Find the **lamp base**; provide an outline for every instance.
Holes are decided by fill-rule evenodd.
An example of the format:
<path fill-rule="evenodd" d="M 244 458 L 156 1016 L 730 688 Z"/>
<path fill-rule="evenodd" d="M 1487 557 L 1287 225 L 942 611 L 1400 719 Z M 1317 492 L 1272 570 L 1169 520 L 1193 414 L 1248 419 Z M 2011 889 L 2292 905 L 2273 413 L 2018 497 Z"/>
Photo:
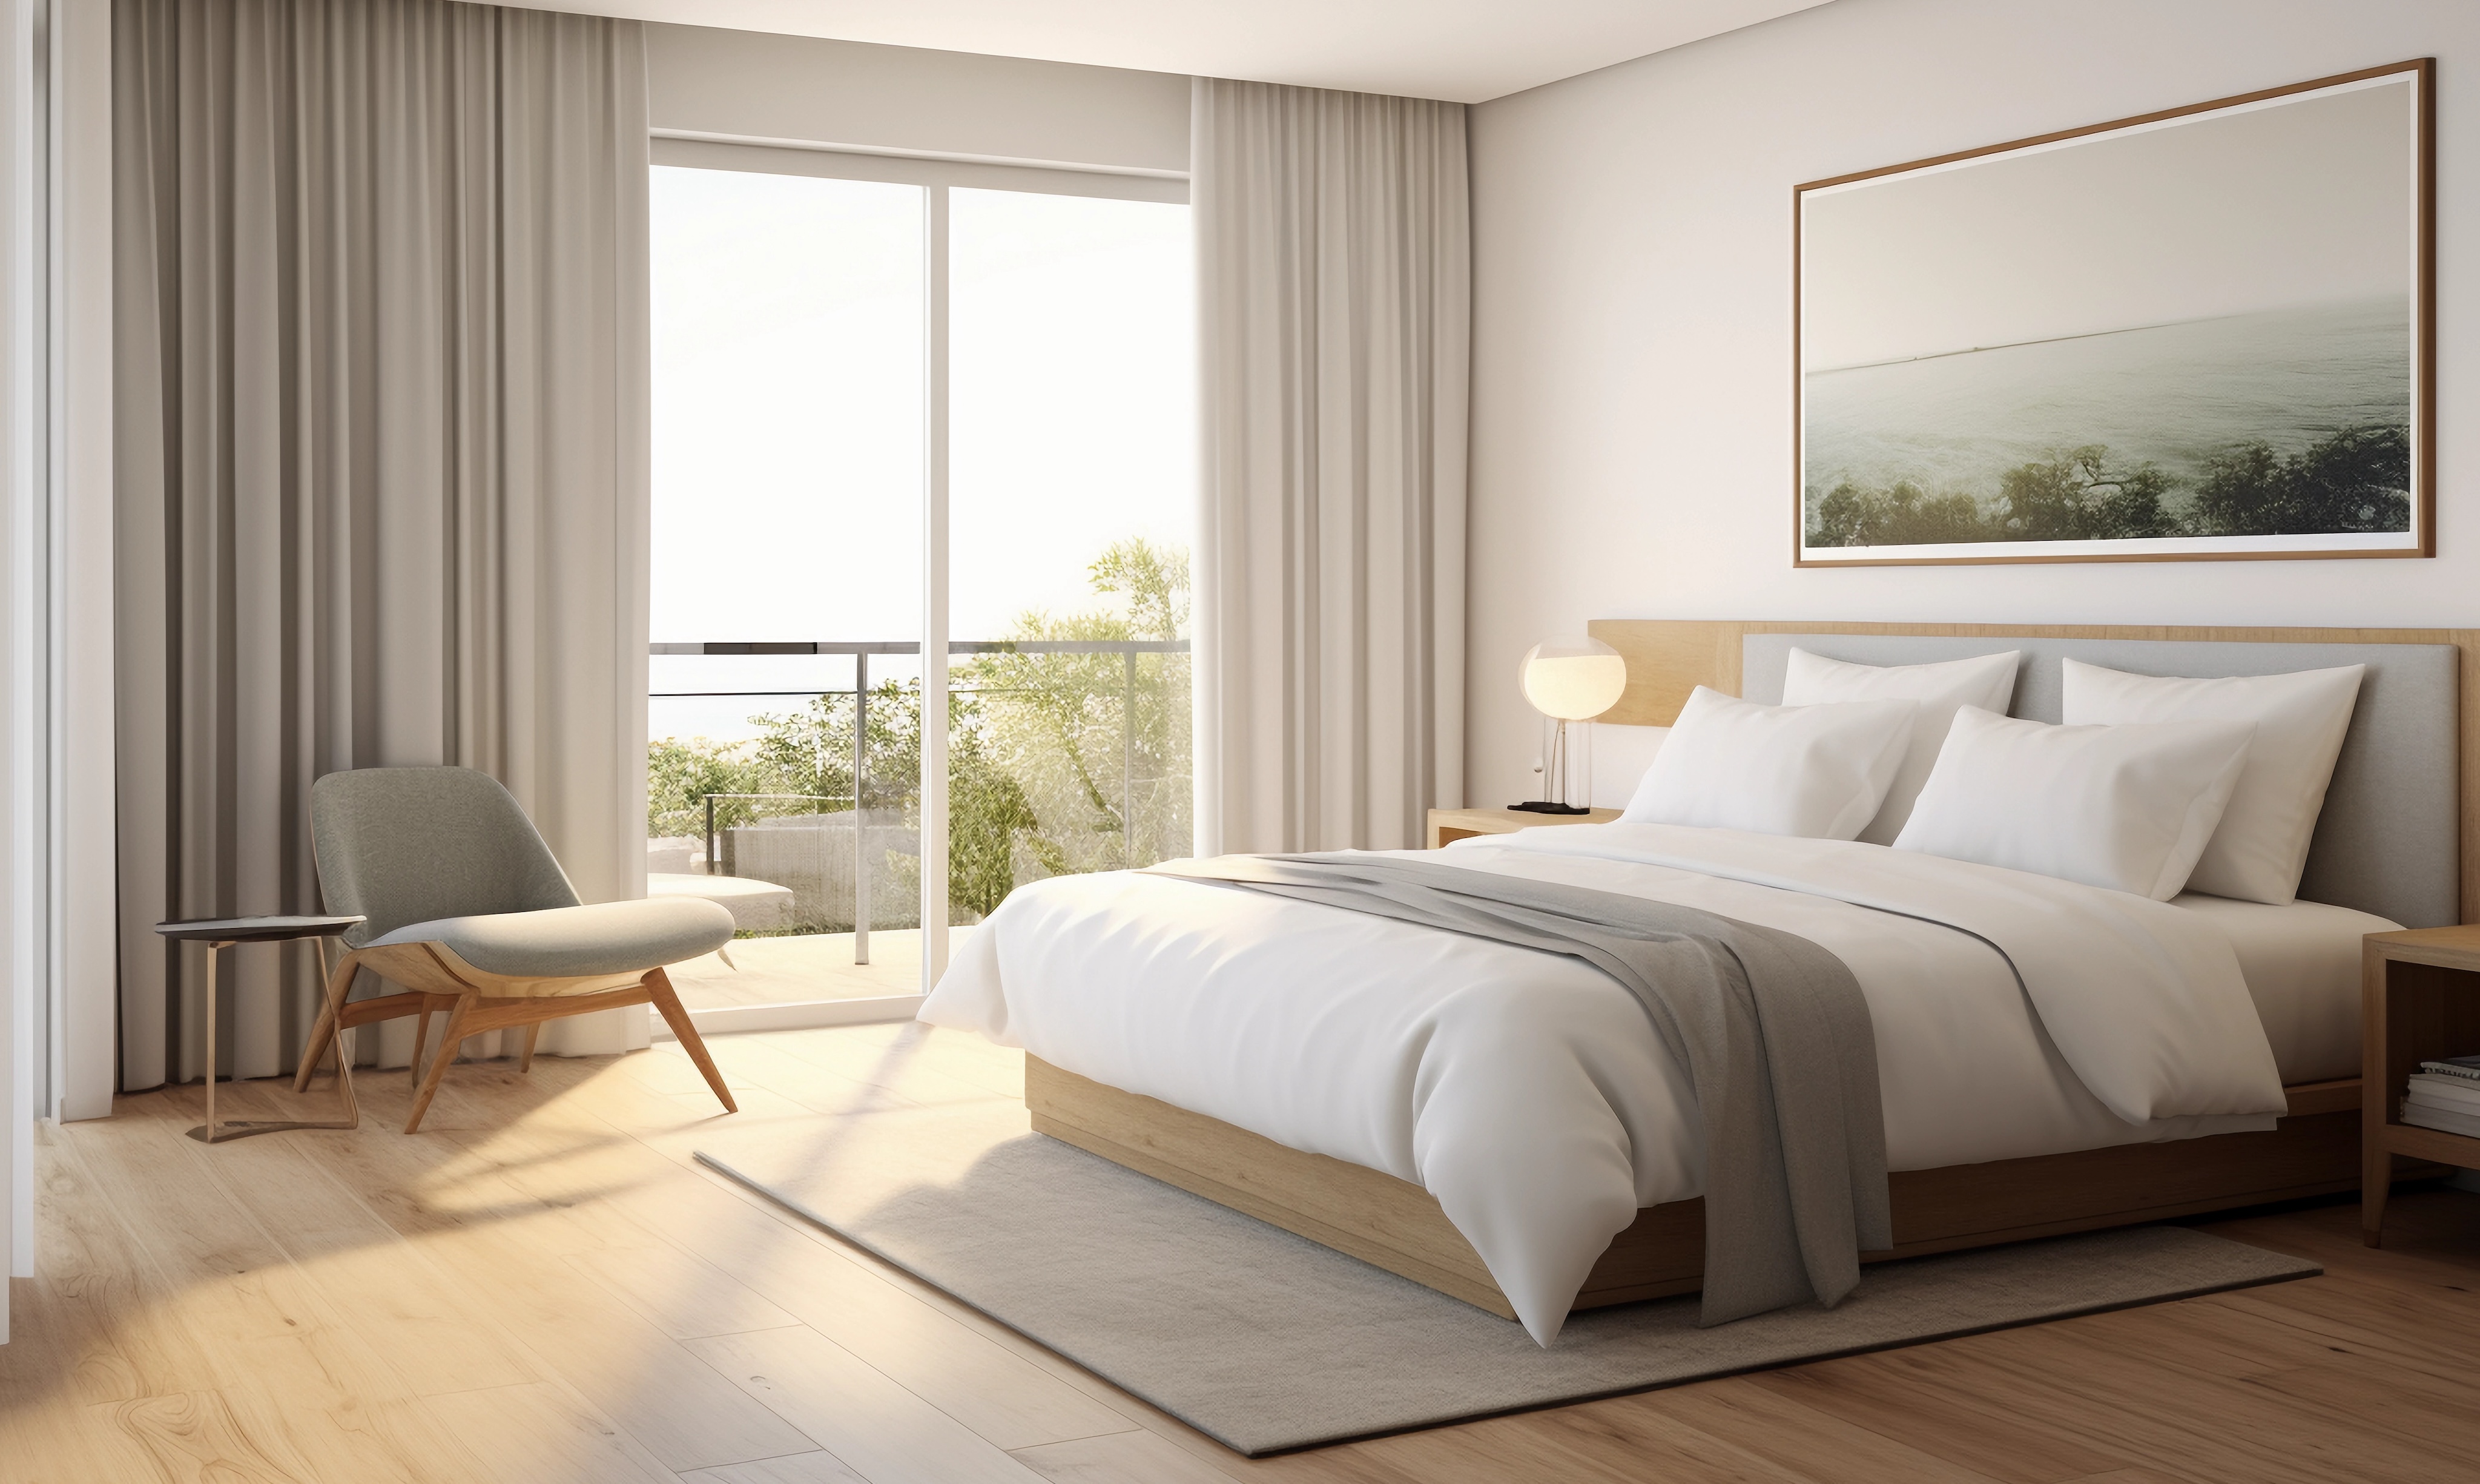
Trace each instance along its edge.
<path fill-rule="evenodd" d="M 1511 804 L 1506 807 L 1511 811 L 1562 816 L 1578 816 L 1590 814 L 1589 808 L 1552 801 L 1529 801 Z"/>

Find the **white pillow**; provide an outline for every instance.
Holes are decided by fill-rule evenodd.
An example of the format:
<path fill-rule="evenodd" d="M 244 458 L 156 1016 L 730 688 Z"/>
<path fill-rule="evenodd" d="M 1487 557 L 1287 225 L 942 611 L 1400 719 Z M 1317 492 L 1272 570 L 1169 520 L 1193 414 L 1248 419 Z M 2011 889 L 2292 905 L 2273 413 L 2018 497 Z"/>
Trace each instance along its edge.
<path fill-rule="evenodd" d="M 1956 711 L 1967 704 L 2003 716 L 2009 710 L 2021 651 L 1919 664 L 1879 666 L 1839 661 L 1794 648 L 1790 653 L 1783 696 L 1786 705 L 1903 698 L 1917 703 L 1911 742 L 1902 764 L 1875 816 L 1856 838 L 1888 846 L 1898 837 L 1933 768 Z"/>
<path fill-rule="evenodd" d="M 1886 700 L 1775 708 L 1736 699 L 1700 686 L 1693 690 L 1618 822 L 1673 824 L 1740 829 L 1778 835 L 1850 840 L 1874 816 L 1909 743 L 1914 702 Z"/>
<path fill-rule="evenodd" d="M 2067 660 L 2064 664 L 2063 719 L 2070 724 L 2214 719 L 2254 721 L 2258 729 L 2246 765 L 2221 821 L 2187 883 L 2191 891 L 2279 905 L 2293 901 L 2330 779 L 2351 717 L 2364 664 L 2266 676 L 2193 679 L 2140 676 Z"/>
<path fill-rule="evenodd" d="M 2019 870 L 2166 900 L 2180 892 L 2221 818 L 2246 761 L 2255 725 L 2249 722 L 2199 720 L 2122 725 L 2052 726 L 1967 707 L 1958 713 L 1930 777 L 1894 847 Z"/>

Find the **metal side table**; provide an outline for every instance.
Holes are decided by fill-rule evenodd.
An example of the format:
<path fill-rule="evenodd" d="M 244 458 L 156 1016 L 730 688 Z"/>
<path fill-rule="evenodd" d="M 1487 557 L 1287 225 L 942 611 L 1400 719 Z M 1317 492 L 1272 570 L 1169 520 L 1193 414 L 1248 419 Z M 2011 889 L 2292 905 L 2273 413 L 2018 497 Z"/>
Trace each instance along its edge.
<path fill-rule="evenodd" d="M 345 1118 L 323 1121 L 237 1120 L 220 1123 L 216 1115 L 218 993 L 218 961 L 221 949 L 240 943 L 283 942 L 339 935 L 366 920 L 359 916 L 271 916 L 160 922 L 154 930 L 170 941 L 204 943 L 207 950 L 206 999 L 206 1123 L 189 1131 L 189 1136 L 210 1143 L 272 1132 L 308 1129 L 352 1129 L 358 1126 L 358 1108 L 351 1084 L 349 1057 L 341 1035 L 335 1038 L 339 1088 Z"/>

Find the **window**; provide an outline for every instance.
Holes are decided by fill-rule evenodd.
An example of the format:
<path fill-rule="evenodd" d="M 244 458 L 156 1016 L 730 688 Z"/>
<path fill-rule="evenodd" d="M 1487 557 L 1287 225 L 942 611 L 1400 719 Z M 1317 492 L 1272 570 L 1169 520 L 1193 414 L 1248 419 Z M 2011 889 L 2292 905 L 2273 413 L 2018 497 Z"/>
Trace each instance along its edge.
<path fill-rule="evenodd" d="M 1191 264 L 1185 205 L 960 189 L 951 193 L 951 446 L 949 610 L 952 633 L 967 640 L 1016 641 L 1019 653 L 961 652 L 952 664 L 951 903 L 964 914 L 985 915 L 1020 878 L 1116 868 L 1189 854 L 1191 812 L 1188 567 L 1195 456 Z"/>
<path fill-rule="evenodd" d="M 883 174 L 891 162 L 697 144 L 654 169 L 654 532 L 649 768 L 649 892 L 710 896 L 731 906 L 743 930 L 728 955 L 674 970 L 685 1002 L 709 1025 L 791 1024 L 920 993 L 942 966 L 948 932 L 967 931 L 1021 881 L 1187 853 L 1191 812 L 1187 590 L 1195 461 L 1191 250 L 1177 182 L 917 165 L 920 181 L 840 178 L 842 167 Z"/>

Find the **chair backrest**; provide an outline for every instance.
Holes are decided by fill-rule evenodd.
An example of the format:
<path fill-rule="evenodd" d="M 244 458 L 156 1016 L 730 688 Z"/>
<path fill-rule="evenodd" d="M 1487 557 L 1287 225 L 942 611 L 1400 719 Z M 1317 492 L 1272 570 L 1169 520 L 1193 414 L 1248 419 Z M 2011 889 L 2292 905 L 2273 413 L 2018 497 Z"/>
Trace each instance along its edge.
<path fill-rule="evenodd" d="M 505 788 L 488 774 L 455 766 L 362 769 L 330 773 L 316 780 L 310 795 L 315 860 L 327 911 L 365 916 L 367 921 L 344 936 L 353 949 L 407 924 L 446 918 L 576 906 L 581 899 L 544 841 Z"/>

